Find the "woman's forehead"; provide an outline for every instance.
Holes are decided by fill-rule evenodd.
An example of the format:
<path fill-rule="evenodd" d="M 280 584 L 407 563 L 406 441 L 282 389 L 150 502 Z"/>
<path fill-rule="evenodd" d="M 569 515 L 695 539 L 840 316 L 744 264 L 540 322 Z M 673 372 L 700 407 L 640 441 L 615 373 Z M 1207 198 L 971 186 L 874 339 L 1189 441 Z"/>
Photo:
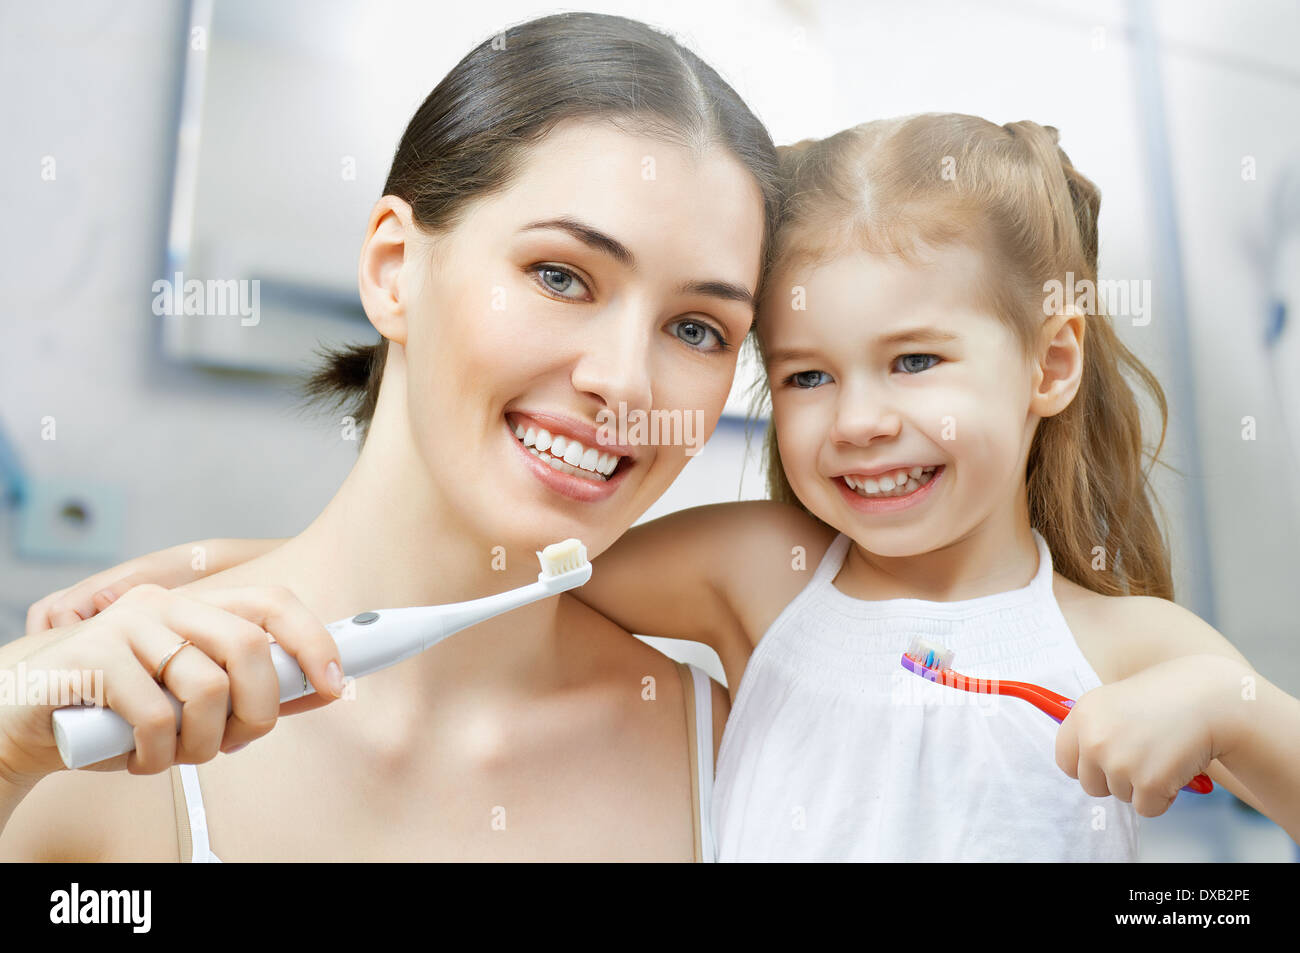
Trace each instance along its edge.
<path fill-rule="evenodd" d="M 661 259 L 691 259 L 728 273 L 727 279 L 754 289 L 764 225 L 763 197 L 756 180 L 736 157 L 720 146 L 699 151 L 647 134 L 627 131 L 601 121 L 569 122 L 558 126 L 525 153 L 509 188 L 484 202 L 496 206 L 493 216 L 499 226 L 515 231 L 536 222 L 568 218 L 587 223 L 603 234 L 616 238 L 639 266 L 649 267 Z"/>

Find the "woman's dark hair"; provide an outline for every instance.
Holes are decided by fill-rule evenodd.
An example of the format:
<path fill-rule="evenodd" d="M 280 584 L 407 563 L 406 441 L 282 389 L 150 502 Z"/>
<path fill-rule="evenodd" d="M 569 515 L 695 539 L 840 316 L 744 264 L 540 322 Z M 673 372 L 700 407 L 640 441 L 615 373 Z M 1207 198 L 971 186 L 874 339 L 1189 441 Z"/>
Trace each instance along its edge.
<path fill-rule="evenodd" d="M 735 92 L 711 67 L 671 37 L 637 20 L 591 13 L 566 13 L 534 19 L 480 43 L 453 68 L 419 107 L 401 138 L 383 191 L 409 203 L 416 223 L 431 234 L 453 228 L 469 202 L 509 187 L 527 150 L 564 119 L 607 118 L 620 126 L 700 151 L 714 144 L 727 148 L 755 177 L 763 194 L 766 214 L 761 261 L 766 268 L 779 209 L 776 150 L 766 130 Z M 364 436 L 375 410 L 388 342 L 383 338 L 375 345 L 354 345 L 324 353 L 326 363 L 305 384 L 305 395 L 349 406 Z"/>

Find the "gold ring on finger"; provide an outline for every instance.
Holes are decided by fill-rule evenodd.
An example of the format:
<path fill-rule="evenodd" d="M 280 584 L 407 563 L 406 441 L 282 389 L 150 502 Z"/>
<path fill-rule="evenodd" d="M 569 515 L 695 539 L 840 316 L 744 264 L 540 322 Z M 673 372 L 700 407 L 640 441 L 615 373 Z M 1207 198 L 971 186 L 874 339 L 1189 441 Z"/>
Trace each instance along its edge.
<path fill-rule="evenodd" d="M 162 685 L 163 682 L 163 674 L 166 667 L 175 655 L 185 647 L 194 644 L 187 639 L 182 641 L 172 648 L 160 662 L 155 671 L 154 676 L 155 681 Z"/>

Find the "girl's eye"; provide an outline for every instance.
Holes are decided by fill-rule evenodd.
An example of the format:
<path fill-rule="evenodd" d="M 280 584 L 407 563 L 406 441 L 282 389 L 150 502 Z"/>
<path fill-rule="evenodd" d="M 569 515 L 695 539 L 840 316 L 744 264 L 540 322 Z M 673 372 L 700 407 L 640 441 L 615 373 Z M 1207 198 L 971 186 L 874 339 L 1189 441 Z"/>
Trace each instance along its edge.
<path fill-rule="evenodd" d="M 797 372 L 786 379 L 786 383 L 800 389 L 812 389 L 830 380 L 829 375 L 819 370 Z"/>
<path fill-rule="evenodd" d="M 675 336 L 695 349 L 700 350 L 725 350 L 728 345 L 722 334 L 710 325 L 700 321 L 685 319 L 674 323 Z M 717 343 L 713 348 L 699 347 L 707 338 L 711 334 Z"/>
<path fill-rule="evenodd" d="M 540 283 L 545 290 L 557 296 L 571 300 L 581 300 L 586 296 L 582 294 L 576 295 L 570 293 L 577 287 L 586 292 L 587 288 L 580 278 L 567 269 L 557 266 L 544 264 L 531 266 L 529 271 L 536 275 Z"/>
<path fill-rule="evenodd" d="M 940 358 L 936 355 L 930 354 L 908 354 L 897 358 L 897 363 L 905 373 L 914 374 L 929 369 L 939 362 Z"/>

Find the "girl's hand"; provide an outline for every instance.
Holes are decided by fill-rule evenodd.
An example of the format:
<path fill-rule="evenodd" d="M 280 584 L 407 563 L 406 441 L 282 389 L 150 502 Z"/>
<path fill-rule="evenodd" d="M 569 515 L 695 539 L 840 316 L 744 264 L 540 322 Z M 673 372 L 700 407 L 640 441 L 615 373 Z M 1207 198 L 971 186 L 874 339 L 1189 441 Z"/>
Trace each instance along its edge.
<path fill-rule="evenodd" d="M 28 610 L 25 631 L 27 635 L 73 624 L 91 618 L 137 584 L 150 583 L 167 588 L 179 586 L 246 561 L 262 554 L 282 541 L 277 539 L 263 540 L 212 539 L 182 544 L 141 556 L 105 570 L 67 588 L 51 593 L 32 605 Z"/>
<path fill-rule="evenodd" d="M 1092 797 L 1114 796 L 1133 805 L 1139 816 L 1154 817 L 1164 813 L 1186 783 L 1235 746 L 1242 712 L 1240 678 L 1251 670 L 1235 659 L 1216 655 L 1190 655 L 1160 663 L 1121 681 L 1101 686 L 1081 696 L 1058 730 L 1055 751 L 1057 765 Z"/>
<path fill-rule="evenodd" d="M 342 694 L 341 665 L 334 638 L 289 590 L 274 586 L 200 592 L 173 592 L 153 584 L 137 585 L 91 619 L 25 638 L 21 660 L 12 651 L 4 655 L 2 676 L 15 686 L 16 703 L 0 705 L 0 780 L 20 789 L 30 789 L 45 775 L 64 768 L 53 738 L 52 711 L 70 701 L 28 691 L 34 680 L 58 687 L 60 673 L 102 672 L 103 703 L 134 726 L 135 751 L 94 765 L 93 770 L 127 770 L 134 774 L 153 774 L 180 763 L 201 763 L 270 732 L 278 716 L 322 707 Z M 318 693 L 280 705 L 278 680 L 269 649 L 269 635 L 296 660 Z M 186 638 L 193 643 L 176 651 L 164 668 L 163 685 L 183 703 L 181 734 L 177 735 L 174 711 L 153 675 L 160 662 Z"/>

